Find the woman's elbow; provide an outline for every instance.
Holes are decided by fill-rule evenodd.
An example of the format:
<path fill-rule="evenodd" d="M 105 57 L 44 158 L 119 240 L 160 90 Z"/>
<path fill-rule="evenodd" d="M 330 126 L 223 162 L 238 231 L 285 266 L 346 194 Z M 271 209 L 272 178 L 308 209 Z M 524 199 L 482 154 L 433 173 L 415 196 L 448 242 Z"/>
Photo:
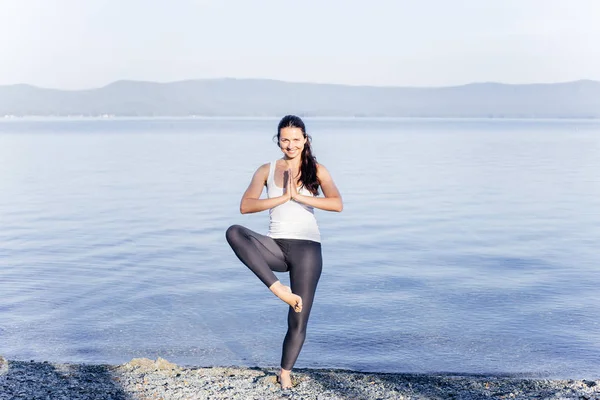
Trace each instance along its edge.
<path fill-rule="evenodd" d="M 243 200 L 240 204 L 240 208 L 239 209 L 241 214 L 247 214 L 249 212 L 247 207 L 244 201 Z"/>
<path fill-rule="evenodd" d="M 343 210 L 343 203 L 341 199 L 340 200 L 336 206 L 334 210 L 336 212 L 342 212 Z"/>
<path fill-rule="evenodd" d="M 256 205 L 250 201 L 242 201 L 240 205 L 240 213 L 243 214 L 248 214 L 257 212 Z"/>

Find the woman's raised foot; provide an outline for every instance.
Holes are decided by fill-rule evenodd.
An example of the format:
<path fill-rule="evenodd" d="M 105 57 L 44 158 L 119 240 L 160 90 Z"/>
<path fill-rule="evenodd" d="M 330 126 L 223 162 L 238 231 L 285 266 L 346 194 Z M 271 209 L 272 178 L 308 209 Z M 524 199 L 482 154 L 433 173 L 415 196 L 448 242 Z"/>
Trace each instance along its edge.
<path fill-rule="evenodd" d="M 283 285 L 279 280 L 269 287 L 269 288 L 276 296 L 293 308 L 295 312 L 302 312 L 302 301 L 301 297 L 297 295 L 292 293 L 291 289 L 287 286 Z"/>

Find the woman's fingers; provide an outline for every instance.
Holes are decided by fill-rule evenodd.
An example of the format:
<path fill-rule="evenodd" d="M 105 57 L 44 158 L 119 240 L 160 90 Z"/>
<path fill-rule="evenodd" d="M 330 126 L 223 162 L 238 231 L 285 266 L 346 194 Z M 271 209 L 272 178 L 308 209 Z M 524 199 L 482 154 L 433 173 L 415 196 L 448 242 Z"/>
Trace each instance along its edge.
<path fill-rule="evenodd" d="M 294 195 L 294 188 L 292 174 L 292 170 L 290 169 L 288 169 L 288 188 L 290 196 L 290 199 L 292 199 Z"/>
<path fill-rule="evenodd" d="M 295 179 L 293 178 L 292 171 L 290 168 L 288 171 L 289 178 L 290 177 L 289 181 L 289 185 L 290 189 L 291 197 L 293 199 L 297 193 L 297 187 L 296 189 Z"/>

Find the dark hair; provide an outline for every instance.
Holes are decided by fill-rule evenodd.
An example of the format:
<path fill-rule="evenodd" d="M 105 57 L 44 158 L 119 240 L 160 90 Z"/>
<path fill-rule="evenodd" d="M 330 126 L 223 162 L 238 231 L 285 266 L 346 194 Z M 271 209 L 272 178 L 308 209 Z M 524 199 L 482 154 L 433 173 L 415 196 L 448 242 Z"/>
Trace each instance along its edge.
<path fill-rule="evenodd" d="M 320 184 L 317 175 L 317 163 L 316 158 L 312 153 L 311 142 L 312 138 L 306 132 L 305 124 L 300 117 L 293 115 L 286 115 L 281 120 L 278 125 L 276 137 L 275 135 L 274 138 L 279 147 L 280 132 L 282 128 L 291 127 L 298 128 L 302 131 L 303 135 L 307 140 L 302 151 L 301 156 L 300 175 L 299 180 L 302 186 L 314 195 L 316 196 L 320 193 L 318 189 Z"/>

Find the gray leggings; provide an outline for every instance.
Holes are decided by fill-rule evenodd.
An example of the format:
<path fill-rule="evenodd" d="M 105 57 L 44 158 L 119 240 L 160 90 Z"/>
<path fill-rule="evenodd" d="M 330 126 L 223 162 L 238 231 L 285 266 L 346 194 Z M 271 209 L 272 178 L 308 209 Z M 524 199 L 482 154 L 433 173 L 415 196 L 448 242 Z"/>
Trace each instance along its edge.
<path fill-rule="evenodd" d="M 292 370 L 306 337 L 306 329 L 318 282 L 322 269 L 321 243 L 308 240 L 290 239 L 275 239 L 255 232 L 239 225 L 233 225 L 227 229 L 226 236 L 228 242 L 237 256 L 248 268 L 252 270 L 265 285 L 269 287 L 278 280 L 273 271 L 280 272 L 289 272 L 292 292 L 302 298 L 302 311 L 297 313 L 290 307 L 288 315 L 288 330 L 284 340 L 281 363 L 281 367 L 287 370 Z"/>

